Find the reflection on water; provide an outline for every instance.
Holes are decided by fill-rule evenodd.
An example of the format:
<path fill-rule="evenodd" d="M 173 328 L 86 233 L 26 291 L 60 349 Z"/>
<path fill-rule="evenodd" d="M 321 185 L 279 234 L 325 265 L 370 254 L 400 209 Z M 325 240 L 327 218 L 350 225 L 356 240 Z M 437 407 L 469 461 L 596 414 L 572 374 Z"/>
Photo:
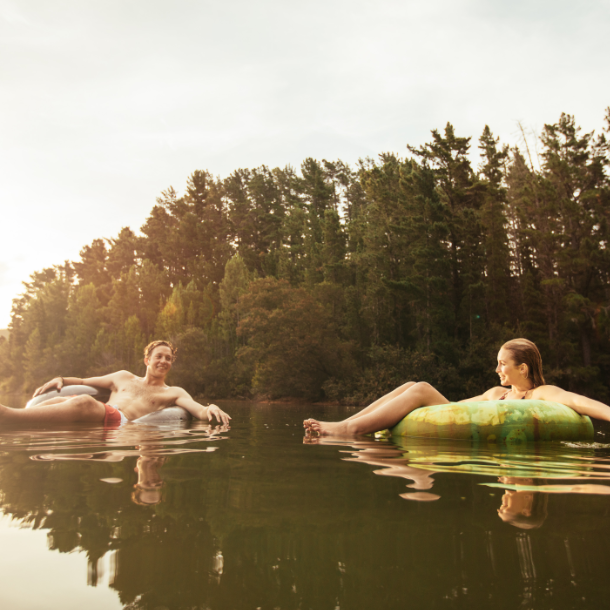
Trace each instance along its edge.
<path fill-rule="evenodd" d="M 37 431 L 30 433 L 4 433 L 3 450 L 16 450 L 38 451 L 51 448 L 56 449 L 69 449 L 70 453 L 55 452 L 51 453 L 36 453 L 29 456 L 32 461 L 82 461 L 121 462 L 127 457 L 137 457 L 135 469 L 138 477 L 131 497 L 136 504 L 145 505 L 158 504 L 161 500 L 161 489 L 163 485 L 160 469 L 165 463 L 166 456 L 187 453 L 203 453 L 216 451 L 217 447 L 195 448 L 194 443 L 225 440 L 221 433 L 229 431 L 227 426 L 213 426 L 197 424 L 191 429 L 183 430 L 170 427 L 137 425 L 128 424 L 118 429 L 109 431 L 96 428 L 65 432 L 57 439 L 57 432 Z M 102 451 L 73 451 L 98 447 L 102 441 L 107 450 Z M 115 477 L 99 479 L 107 483 L 121 483 L 123 479 Z M 134 449 L 112 448 L 129 446 L 133 445 Z M 192 445 L 178 448 L 176 445 Z"/>
<path fill-rule="evenodd" d="M 174 429 L 155 426 L 127 425 L 115 430 L 82 427 L 66 430 L 5 431 L 1 434 L 2 454 L 0 461 L 0 490 L 3 512 L 10 515 L 23 526 L 47 530 L 48 548 L 65 553 L 80 550 L 86 552 L 88 561 L 87 584 L 95 587 L 105 575 L 104 565 L 110 572 L 108 584 L 115 589 L 125 571 L 122 562 L 129 558 L 133 540 L 138 544 L 156 548 L 157 530 L 166 531 L 167 524 L 177 520 L 164 518 L 158 513 L 142 515 L 129 508 L 128 502 L 141 507 L 162 506 L 165 481 L 186 474 L 176 462 L 168 472 L 163 471 L 169 457 L 216 452 L 218 442 L 227 441 L 228 427 L 212 427 L 199 422 L 188 428 Z M 217 574 L 220 556 L 218 551 L 210 563 L 210 574 Z M 198 475 L 187 470 L 186 479 Z M 46 466 L 44 470 L 32 463 Z"/>
<path fill-rule="evenodd" d="M 497 514 L 502 522 L 523 531 L 516 533 L 515 547 L 522 584 L 519 601 L 522 607 L 540 607 L 541 585 L 545 585 L 542 597 L 553 598 L 557 595 L 555 578 L 548 578 L 549 550 L 539 551 L 540 538 L 533 538 L 528 531 L 542 528 L 550 513 L 549 494 L 610 496 L 610 460 L 607 456 L 610 446 L 598 443 L 521 445 L 516 447 L 491 445 L 483 446 L 469 443 L 410 438 L 339 440 L 306 435 L 303 444 L 341 447 L 338 452 L 350 454 L 341 461 L 358 462 L 379 468 L 372 471 L 376 475 L 409 480 L 407 493 L 398 493 L 400 498 L 422 502 L 439 501 L 444 494 L 455 506 L 456 480 L 452 478 L 453 485 L 446 486 L 446 475 L 466 475 L 476 487 L 497 488 L 503 492 Z M 583 573 L 592 573 L 592 567 L 598 559 L 605 568 L 598 571 L 599 577 L 610 565 L 606 551 L 601 554 L 592 532 L 601 519 L 606 519 L 610 512 L 610 502 L 605 502 L 598 513 L 587 514 L 584 503 L 580 504 L 582 512 L 579 518 L 589 519 L 575 528 L 581 532 L 575 543 L 572 536 L 562 530 L 566 525 L 565 503 L 556 506 L 555 522 L 548 530 L 545 542 L 558 537 L 563 541 L 552 555 L 552 562 L 571 578 L 570 585 L 576 588 Z M 485 523 L 488 518 L 480 520 L 479 525 L 485 529 L 484 538 L 485 551 L 494 579 L 508 573 L 499 568 L 501 556 L 504 561 L 512 554 L 499 549 L 497 529 Z M 476 562 L 468 559 L 466 547 L 474 543 L 460 533 L 457 541 L 459 548 L 458 555 L 464 581 L 468 580 L 467 572 Z M 582 590 L 578 605 L 588 606 L 592 590 Z M 436 477 L 443 492 L 433 493 Z M 575 561 L 574 546 L 578 546 L 581 563 Z M 553 607 L 564 607 L 563 602 L 555 598 Z M 608 542 L 608 528 L 604 527 L 603 539 Z M 460 598 L 459 589 L 453 589 L 453 598 Z M 565 607 L 576 607 L 572 597 Z M 479 492 L 471 496 L 486 501 Z M 466 495 L 460 495 L 461 501 L 471 500 Z M 483 480 L 494 476 L 494 481 Z M 474 503 L 473 510 L 481 508 Z M 590 535 L 582 536 L 583 530 Z"/>
<path fill-rule="evenodd" d="M 608 450 L 609 446 L 596 443 L 575 445 L 570 443 L 510 446 L 502 445 L 483 446 L 467 443 L 398 437 L 387 440 L 371 439 L 346 441 L 306 434 L 304 444 L 318 444 L 344 447 L 340 451 L 352 455 L 342 460 L 383 467 L 372 472 L 377 475 L 402 478 L 413 482 L 406 487 L 416 490 L 400 494 L 403 499 L 426 502 L 437 500 L 442 496 L 430 492 L 434 484 L 434 475 L 440 473 L 461 473 L 498 477 L 496 482 L 480 482 L 484 486 L 503 489 L 502 503 L 498 510 L 499 517 L 505 522 L 523 529 L 533 529 L 541 526 L 547 515 L 547 494 L 569 493 L 574 494 L 610 495 L 610 459 L 594 453 L 600 449 Z M 547 484 L 547 480 L 572 480 L 569 484 Z M 579 453 L 566 453 L 566 447 L 580 449 Z M 606 484 L 583 482 L 591 480 L 600 481 Z"/>
<path fill-rule="evenodd" d="M 78 582 L 116 593 L 116 608 L 317 608 L 461 608 L 466 606 L 504 608 L 589 608 L 607 601 L 610 537 L 609 452 L 607 447 L 552 445 L 511 449 L 403 439 L 399 442 L 371 439 L 343 442 L 303 439 L 301 423 L 312 408 L 231 405 L 232 429 L 213 429 L 200 423 L 176 430 L 130 426 L 111 431 L 88 428 L 0 432 L 0 507 L 19 526 L 46 532 L 48 546 L 29 553 L 28 568 L 35 574 L 43 555 L 75 552 L 86 560 L 87 570 L 65 571 L 49 589 L 50 607 L 62 607 L 60 593 Z M 6 572 L 7 583 L 17 578 Z"/>

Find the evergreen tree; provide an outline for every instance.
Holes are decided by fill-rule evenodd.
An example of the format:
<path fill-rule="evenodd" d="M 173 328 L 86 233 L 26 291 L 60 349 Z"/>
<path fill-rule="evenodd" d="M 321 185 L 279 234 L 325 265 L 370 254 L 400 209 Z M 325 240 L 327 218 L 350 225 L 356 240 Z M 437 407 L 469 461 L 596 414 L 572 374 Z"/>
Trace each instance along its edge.
<path fill-rule="evenodd" d="M 188 180 L 184 201 L 187 207 L 185 212 L 180 218 L 180 229 L 174 237 L 175 247 L 181 249 L 181 259 L 183 263 L 184 275 L 181 279 L 186 284 L 193 279 L 201 290 L 208 282 L 217 285 L 222 280 L 225 265 L 232 253 L 233 247 L 229 240 L 230 234 L 229 222 L 223 196 L 222 184 L 214 179 L 208 172 L 195 171 Z"/>
<path fill-rule="evenodd" d="M 486 268 L 485 296 L 486 308 L 486 319 L 492 323 L 501 324 L 511 322 L 512 294 L 510 277 L 511 259 L 508 239 L 506 211 L 506 189 L 503 183 L 505 165 L 509 154 L 508 146 L 498 150 L 498 139 L 494 138 L 487 124 L 478 142 L 482 158 L 479 179 L 483 200 L 481 212 L 481 221 L 484 237 Z"/>
<path fill-rule="evenodd" d="M 97 297 L 104 306 L 111 297 L 111 278 L 107 268 L 107 263 L 108 253 L 104 239 L 95 239 L 92 244 L 84 247 L 80 252 L 81 260 L 73 263 L 76 274 L 80 285 L 84 286 L 90 284 L 94 286 L 96 290 Z"/>
<path fill-rule="evenodd" d="M 610 194 L 608 176 L 606 171 L 608 146 L 604 138 L 594 141 L 592 133 L 580 135 L 573 116 L 562 114 L 558 123 L 545 126 L 541 139 L 544 148 L 542 154 L 547 195 L 553 202 L 557 215 L 556 232 L 556 250 L 553 254 L 554 268 L 551 276 L 545 279 L 546 286 L 550 288 L 558 309 L 554 315 L 559 333 L 563 338 L 571 325 L 575 325 L 581 349 L 584 367 L 592 366 L 592 343 L 595 333 L 595 311 L 605 304 L 610 267 L 610 257 L 606 249 L 609 237 L 609 210 Z"/>
<path fill-rule="evenodd" d="M 610 358 L 609 149 L 610 109 L 606 111 L 603 134 L 581 133 L 573 117 L 565 114 L 542 130 L 540 165 L 533 162 L 527 140 L 523 151 L 502 147 L 487 125 L 479 139 L 480 163 L 475 173 L 469 159 L 470 138 L 458 137 L 450 123 L 405 160 L 389 153 L 360 161 L 353 169 L 340 161 L 305 159 L 299 171 L 291 167 L 239 169 L 222 181 L 203 170 L 191 174 L 182 197 L 171 187 L 161 194 L 138 235 L 124 227 L 114 239 L 97 239 L 81 250 L 80 260 L 33 273 L 13 303 L 9 340 L 0 342 L 4 389 L 29 389 L 56 374 L 95 375 L 126 367 L 141 372 L 141 346 L 156 337 L 176 341 L 182 354 L 173 372 L 173 381 L 207 397 L 267 395 L 363 401 L 410 377 L 432 381 L 453 397 L 476 394 L 495 381 L 490 363 L 500 343 L 513 336 L 527 336 L 542 348 L 548 381 L 601 397 L 607 392 Z"/>
<path fill-rule="evenodd" d="M 475 179 L 468 157 L 470 138 L 456 136 L 452 125 L 448 122 L 442 135 L 436 130 L 432 131 L 433 141 L 417 149 L 409 147 L 411 151 L 432 167 L 441 201 L 447 211 L 448 247 L 450 252 L 452 281 L 452 300 L 456 323 L 454 334 L 461 344 L 473 337 L 473 325 L 481 316 L 479 296 L 482 292 L 482 278 L 485 264 L 483 244 L 483 230 L 480 217 L 482 199 L 480 191 L 476 188 Z"/>
<path fill-rule="evenodd" d="M 81 377 L 86 377 L 90 366 L 93 340 L 98 331 L 102 307 L 97 295 L 96 286 L 92 283 L 87 285 L 80 285 L 71 293 L 66 316 L 66 333 L 59 350 L 58 369 L 64 371 L 70 371 L 70 375 Z"/>
<path fill-rule="evenodd" d="M 282 241 L 282 226 L 285 212 L 280 189 L 276 182 L 276 174 L 263 166 L 254 170 L 237 170 L 224 181 L 224 190 L 228 200 L 230 220 L 232 225 L 232 234 L 237 244 L 237 250 L 249 269 L 255 270 L 261 275 L 276 275 L 279 251 Z"/>
<path fill-rule="evenodd" d="M 117 238 L 108 240 L 110 246 L 107 257 L 106 266 L 109 275 L 114 279 L 120 279 L 122 274 L 129 272 L 130 268 L 136 264 L 141 241 L 127 226 L 121 229 Z"/>
<path fill-rule="evenodd" d="M 222 308 L 219 316 L 221 324 L 230 342 L 236 347 L 236 332 L 243 315 L 243 307 L 242 303 L 243 297 L 246 293 L 249 285 L 253 278 L 251 273 L 248 270 L 244 261 L 239 255 L 235 255 L 226 264 L 224 277 L 219 287 L 220 304 Z"/>

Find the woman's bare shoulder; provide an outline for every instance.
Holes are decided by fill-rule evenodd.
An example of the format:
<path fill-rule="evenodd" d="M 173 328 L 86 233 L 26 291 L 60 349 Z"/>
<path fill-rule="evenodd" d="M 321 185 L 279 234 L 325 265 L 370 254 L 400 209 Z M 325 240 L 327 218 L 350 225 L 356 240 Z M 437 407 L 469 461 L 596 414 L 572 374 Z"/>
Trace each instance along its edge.
<path fill-rule="evenodd" d="M 482 400 L 497 400 L 507 392 L 509 389 L 502 386 L 496 386 L 491 388 L 485 392 L 482 396 Z"/>
<path fill-rule="evenodd" d="M 488 390 L 481 395 L 473 397 L 460 401 L 461 402 L 469 402 L 482 401 L 497 400 L 508 390 L 502 386 L 498 386 Z"/>
<path fill-rule="evenodd" d="M 537 387 L 533 389 L 531 397 L 532 399 L 547 400 L 556 400 L 566 393 L 566 391 L 556 386 L 552 385 L 543 385 Z"/>

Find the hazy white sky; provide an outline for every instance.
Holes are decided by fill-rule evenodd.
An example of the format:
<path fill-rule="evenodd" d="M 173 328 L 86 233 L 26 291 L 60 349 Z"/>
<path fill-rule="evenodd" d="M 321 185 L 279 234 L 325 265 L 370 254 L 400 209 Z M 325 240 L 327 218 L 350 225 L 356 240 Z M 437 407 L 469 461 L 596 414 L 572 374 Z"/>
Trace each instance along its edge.
<path fill-rule="evenodd" d="M 352 162 L 387 150 L 406 155 L 406 145 L 428 142 L 430 130 L 452 122 L 459 136 L 472 136 L 475 144 L 486 123 L 507 144 L 519 143 L 517 121 L 534 130 L 558 119 L 561 111 L 573 114 L 584 130 L 600 129 L 610 99 L 608 81 L 610 0 L 310 0 L 300 3 L 275 0 L 86 0 L 0 0 L 0 199 L 3 229 L 0 244 L 0 329 L 9 323 L 11 303 L 33 271 L 78 258 L 80 249 L 97 237 L 114 237 L 124 225 L 136 230 L 143 224 L 159 193 L 171 185 L 181 192 L 188 176 L 199 168 L 223 177 L 239 167 L 299 165 L 305 157 Z"/>

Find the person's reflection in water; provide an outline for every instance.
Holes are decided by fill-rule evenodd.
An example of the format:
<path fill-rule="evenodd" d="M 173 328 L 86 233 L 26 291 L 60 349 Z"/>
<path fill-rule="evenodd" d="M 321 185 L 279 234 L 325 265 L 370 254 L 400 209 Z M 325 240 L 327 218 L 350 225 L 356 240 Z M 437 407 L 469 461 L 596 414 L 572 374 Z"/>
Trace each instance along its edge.
<path fill-rule="evenodd" d="M 131 495 L 131 501 L 141 506 L 152 506 L 160 503 L 163 498 L 162 492 L 163 484 L 160 469 L 171 455 L 195 452 L 213 452 L 215 447 L 205 449 L 188 447 L 187 445 L 205 440 L 223 440 L 227 438 L 221 435 L 230 429 L 228 425 L 214 426 L 201 426 L 164 430 L 153 427 L 128 424 L 121 428 L 110 432 L 106 431 L 100 436 L 99 429 L 80 431 L 77 436 L 79 444 L 70 444 L 71 448 L 88 448 L 101 442 L 107 447 L 120 445 L 121 449 L 78 453 L 53 453 L 35 454 L 29 457 L 34 461 L 80 461 L 103 462 L 120 462 L 129 457 L 138 457 L 134 470 L 138 477 Z M 110 477 L 101 481 L 109 483 L 121 482 Z M 39 434 L 33 437 L 37 440 L 46 438 Z M 68 434 L 67 439 L 74 438 Z M 133 449 L 125 449 L 126 446 Z M 33 449 L 36 445 L 29 447 Z"/>
<path fill-rule="evenodd" d="M 317 437 L 306 434 L 303 440 L 304 444 L 322 444 L 348 447 L 355 450 L 351 458 L 343 458 L 344 461 L 358 462 L 383 468 L 372 472 L 377 475 L 404 478 L 414 482 L 407 487 L 418 491 L 399 494 L 401 498 L 418 501 L 437 501 L 441 496 L 421 490 L 430 490 L 434 483 L 433 475 L 436 471 L 409 466 L 409 460 L 404 456 L 403 451 L 391 445 L 387 445 L 374 441 L 355 441 L 343 442 L 322 437 Z"/>
<path fill-rule="evenodd" d="M 165 463 L 169 452 L 175 451 L 175 449 L 169 449 L 163 445 L 158 443 L 159 437 L 152 433 L 149 438 L 154 442 L 141 442 L 147 438 L 141 435 L 141 431 L 135 425 L 132 429 L 122 433 L 124 438 L 130 435 L 132 439 L 136 438 L 140 440 L 140 444 L 135 447 L 140 453 L 134 471 L 139 475 L 131 496 L 133 502 L 141 506 L 152 506 L 158 504 L 162 501 L 162 495 L 163 481 L 161 476 L 160 469 Z M 229 429 L 228 425 L 209 426 L 204 429 L 197 430 L 209 438 L 221 438 L 221 434 Z M 174 439 L 172 444 L 177 443 Z"/>
<path fill-rule="evenodd" d="M 159 470 L 166 460 L 164 457 L 147 455 L 143 454 L 138 458 L 135 469 L 138 475 L 138 479 L 131 496 L 132 500 L 135 504 L 146 506 L 155 505 L 160 503 L 162 498 L 162 490 L 163 482 Z"/>
<path fill-rule="evenodd" d="M 541 527 L 548 515 L 548 495 L 531 489 L 521 490 L 506 489 L 502 499 L 502 503 L 498 510 L 498 514 L 501 520 L 520 529 L 535 529 Z M 531 478 L 515 477 L 504 477 L 498 479 L 500 483 L 513 486 L 532 486 L 540 483 Z"/>

